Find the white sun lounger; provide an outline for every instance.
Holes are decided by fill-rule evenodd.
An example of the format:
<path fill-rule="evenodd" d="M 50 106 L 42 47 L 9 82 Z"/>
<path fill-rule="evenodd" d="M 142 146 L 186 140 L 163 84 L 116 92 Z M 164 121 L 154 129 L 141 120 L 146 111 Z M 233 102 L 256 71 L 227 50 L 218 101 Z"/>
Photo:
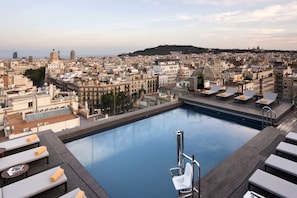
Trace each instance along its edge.
<path fill-rule="evenodd" d="M 244 91 L 242 95 L 237 96 L 233 99 L 236 101 L 240 101 L 244 102 L 247 101 L 251 99 L 255 96 L 256 92 L 255 90 L 247 90 L 245 91 Z"/>
<path fill-rule="evenodd" d="M 291 141 L 297 143 L 297 133 L 295 132 L 289 132 L 285 137 L 286 141 Z"/>
<path fill-rule="evenodd" d="M 244 194 L 243 198 L 265 198 L 265 197 L 253 191 L 248 191 Z"/>
<path fill-rule="evenodd" d="M 261 105 L 268 105 L 268 106 L 272 104 L 272 103 L 276 101 L 278 94 L 276 93 L 270 92 L 268 92 L 264 94 L 263 98 L 256 101 L 256 104 Z"/>
<path fill-rule="evenodd" d="M 206 96 L 212 95 L 216 93 L 221 89 L 220 86 L 216 85 L 213 85 L 210 90 L 205 90 L 201 92 L 201 95 Z"/>
<path fill-rule="evenodd" d="M 56 181 L 52 182 L 50 181 L 50 177 L 58 170 L 62 167 L 58 166 L 57 167 L 50 169 L 34 175 L 21 180 L 0 188 L 0 197 L 3 198 L 18 198 L 31 197 L 39 194 L 46 191 L 62 185 L 65 185 L 65 191 L 67 191 L 67 178 L 65 174 L 59 177 Z"/>
<path fill-rule="evenodd" d="M 28 143 L 27 138 L 31 136 L 30 134 L 29 136 L 25 136 L 9 140 L 5 141 L 0 143 L 0 148 L 5 148 L 7 153 L 7 151 L 9 151 L 20 148 L 35 144 L 39 146 L 40 142 L 38 135 L 37 138 L 29 142 Z"/>
<path fill-rule="evenodd" d="M 248 180 L 249 184 L 249 190 L 251 186 L 254 186 L 279 197 L 294 198 L 296 197 L 297 189 L 297 185 L 281 178 L 259 169 L 257 169 Z"/>
<path fill-rule="evenodd" d="M 297 147 L 296 145 L 285 142 L 280 142 L 276 148 L 276 152 L 281 152 L 292 156 L 297 157 Z"/>
<path fill-rule="evenodd" d="M 75 188 L 75 189 L 67 193 L 62 196 L 58 197 L 61 198 L 75 198 L 76 196 L 81 190 L 80 188 Z M 84 196 L 84 198 L 87 198 L 87 196 Z"/>
<path fill-rule="evenodd" d="M 237 88 L 235 87 L 229 87 L 225 92 L 217 94 L 216 96 L 217 98 L 221 98 L 224 99 L 234 95 L 237 91 Z"/>
<path fill-rule="evenodd" d="M 297 163 L 291 160 L 289 160 L 285 158 L 272 154 L 265 160 L 265 170 L 267 166 L 286 173 L 293 176 L 297 177 Z"/>
<path fill-rule="evenodd" d="M 0 158 L 0 172 L 7 168 L 14 166 L 14 165 L 23 164 L 29 163 L 35 161 L 46 158 L 48 163 L 49 152 L 47 150 L 42 153 L 38 155 L 35 155 L 35 151 L 42 147 L 38 147 L 36 148 L 30 149 L 25 151 L 14 154 L 4 157 Z"/>

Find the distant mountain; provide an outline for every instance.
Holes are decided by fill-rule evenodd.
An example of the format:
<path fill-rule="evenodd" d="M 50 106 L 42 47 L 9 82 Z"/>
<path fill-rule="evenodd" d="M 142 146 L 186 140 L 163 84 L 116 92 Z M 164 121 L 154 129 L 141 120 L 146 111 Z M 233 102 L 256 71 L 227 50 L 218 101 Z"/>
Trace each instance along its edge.
<path fill-rule="evenodd" d="M 145 55 L 167 55 L 171 53 L 172 52 L 180 52 L 184 54 L 189 54 L 194 53 L 199 54 L 209 52 L 208 49 L 204 48 L 196 47 L 188 45 L 162 45 L 152 48 L 148 48 L 144 50 L 136 51 L 132 53 L 129 53 L 130 56 Z"/>
<path fill-rule="evenodd" d="M 126 54 L 125 55 L 133 56 L 144 55 L 167 55 L 172 53 L 170 52 L 180 52 L 184 54 L 189 54 L 194 53 L 199 54 L 209 52 L 209 50 L 205 48 L 196 47 L 188 45 L 160 45 L 160 46 L 144 49 L 146 50 L 141 50 Z"/>
<path fill-rule="evenodd" d="M 120 56 L 127 55 L 131 56 L 146 55 L 168 55 L 172 53 L 173 52 L 180 52 L 183 54 L 196 54 L 209 53 L 211 52 L 217 54 L 224 52 L 235 53 L 254 52 L 252 53 L 271 52 L 292 52 L 292 51 L 272 50 L 267 50 L 247 49 L 222 49 L 214 48 L 216 49 L 196 47 L 189 45 L 162 45 L 155 47 L 137 51 L 131 53 L 123 54 L 118 55 Z"/>

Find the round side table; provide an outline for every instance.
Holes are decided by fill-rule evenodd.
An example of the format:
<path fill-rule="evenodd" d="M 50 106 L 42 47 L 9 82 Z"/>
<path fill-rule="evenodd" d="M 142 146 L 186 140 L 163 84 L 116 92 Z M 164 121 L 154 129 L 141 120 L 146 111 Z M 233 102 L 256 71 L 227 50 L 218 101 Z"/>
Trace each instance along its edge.
<path fill-rule="evenodd" d="M 20 164 L 24 166 L 22 170 L 18 171 L 11 175 L 9 175 L 7 171 L 11 168 L 15 167 L 15 166 L 8 168 L 2 171 L 4 172 L 1 173 L 1 177 L 3 178 L 3 183 L 5 184 L 7 183 L 9 179 L 15 178 L 19 176 L 28 176 L 29 165 L 27 164 Z M 20 165 L 15 165 L 18 166 Z"/>

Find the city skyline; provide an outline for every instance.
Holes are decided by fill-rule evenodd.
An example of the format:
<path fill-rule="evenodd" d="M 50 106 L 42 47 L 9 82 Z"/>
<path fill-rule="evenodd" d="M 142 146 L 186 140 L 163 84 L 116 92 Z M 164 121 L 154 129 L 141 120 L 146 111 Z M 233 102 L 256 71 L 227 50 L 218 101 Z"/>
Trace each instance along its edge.
<path fill-rule="evenodd" d="M 27 57 L 31 55 L 35 57 L 43 57 L 48 56 L 52 49 L 60 50 L 63 57 L 70 57 L 70 51 L 75 50 L 77 56 L 87 56 L 116 55 L 161 45 L 192 45 L 198 47 L 232 49 L 237 48 L 242 49 L 253 48 L 259 46 L 264 49 L 291 50 L 297 50 L 297 1 L 287 0 L 280 1 L 274 0 L 207 0 L 138 0 L 124 1 L 80 0 L 46 1 L 30 0 L 26 1 L 16 0 L 2 0 L 1 5 L 3 9 L 0 13 L 1 20 L 0 57 L 11 58 L 14 51 L 18 52 L 19 57 Z"/>

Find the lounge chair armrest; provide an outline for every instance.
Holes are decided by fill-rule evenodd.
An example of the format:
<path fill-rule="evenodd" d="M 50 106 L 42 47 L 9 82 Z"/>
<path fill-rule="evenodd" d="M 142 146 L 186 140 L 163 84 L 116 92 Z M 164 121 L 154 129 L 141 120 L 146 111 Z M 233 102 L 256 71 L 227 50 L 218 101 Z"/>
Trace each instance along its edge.
<path fill-rule="evenodd" d="M 178 167 L 173 167 L 175 168 L 170 168 L 169 170 L 172 177 L 175 176 L 179 175 L 178 174 L 178 171 L 181 169 Z"/>

